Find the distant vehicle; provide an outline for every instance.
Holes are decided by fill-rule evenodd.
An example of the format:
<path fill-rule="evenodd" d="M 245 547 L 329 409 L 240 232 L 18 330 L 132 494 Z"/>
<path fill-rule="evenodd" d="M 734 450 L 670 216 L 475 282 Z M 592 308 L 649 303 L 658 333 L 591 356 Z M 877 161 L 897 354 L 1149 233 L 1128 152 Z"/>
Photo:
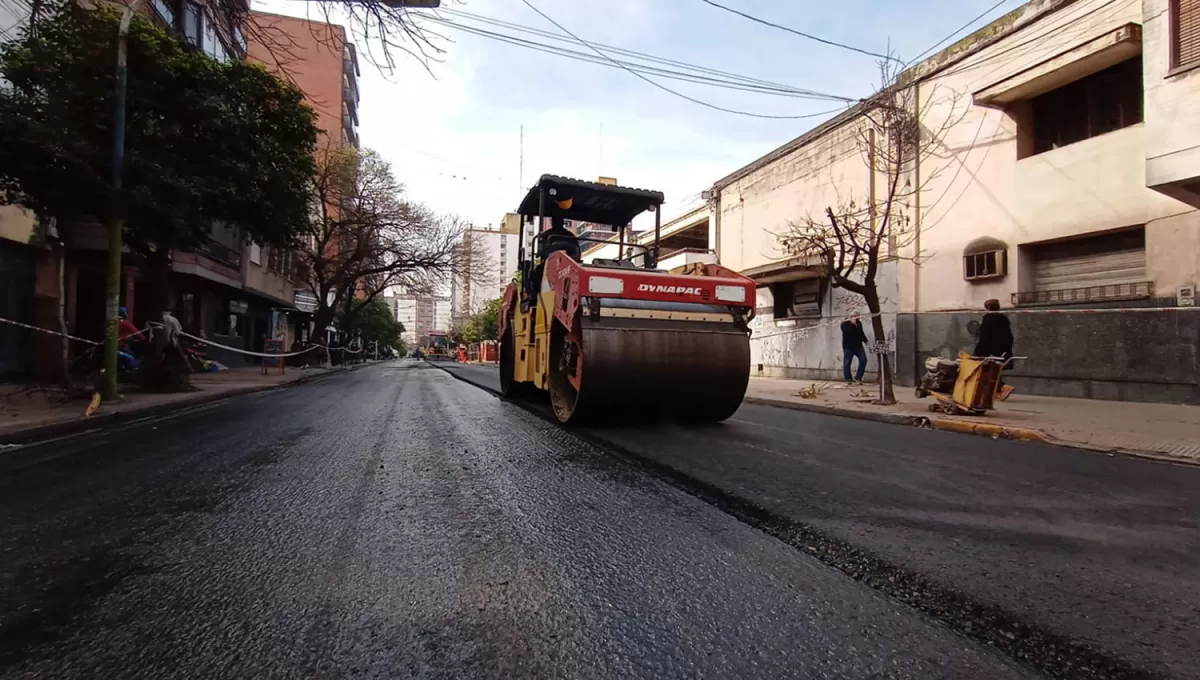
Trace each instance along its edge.
<path fill-rule="evenodd" d="M 451 346 L 446 332 L 438 331 L 431 331 L 428 335 L 428 339 L 427 344 L 424 350 L 425 354 L 425 358 L 432 360 L 450 360 L 452 356 Z"/>

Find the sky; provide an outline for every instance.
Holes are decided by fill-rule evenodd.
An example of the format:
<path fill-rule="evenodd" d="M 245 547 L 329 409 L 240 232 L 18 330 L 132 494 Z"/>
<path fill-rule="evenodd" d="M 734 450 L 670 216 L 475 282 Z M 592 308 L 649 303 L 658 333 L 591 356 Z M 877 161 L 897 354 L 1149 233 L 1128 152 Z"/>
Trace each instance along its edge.
<path fill-rule="evenodd" d="M 809 117 L 776 121 L 716 111 L 659 89 L 622 69 L 565 59 L 427 22 L 422 24 L 441 51 L 427 66 L 401 53 L 390 72 L 362 60 L 360 134 L 362 145 L 376 150 L 392 163 L 410 198 L 443 213 L 459 215 L 479 227 L 496 226 L 542 173 L 593 180 L 600 176 L 616 177 L 620 184 L 665 192 L 664 221 L 702 204 L 700 193 L 715 181 L 798 136 L 845 106 L 837 102 L 779 97 L 660 79 L 656 81 L 682 94 L 716 106 L 764 115 Z M 581 39 L 846 98 L 864 97 L 879 85 L 879 59 L 761 25 L 696 0 L 528 0 L 534 6 Z M 728 7 L 824 39 L 910 60 L 997 4 L 995 0 L 923 0 L 918 4 L 891 0 L 717 0 Z M 520 0 L 443 0 L 444 7 L 556 33 L 560 30 Z M 255 9 L 305 16 L 305 3 L 294 0 L 255 2 Z M 549 40 L 443 13 L 443 19 L 544 42 Z M 1021 0 L 1008 0 L 971 25 L 977 28 L 1021 4 Z M 360 56 L 379 48 L 358 34 Z M 589 53 L 586 45 L 555 43 Z"/>

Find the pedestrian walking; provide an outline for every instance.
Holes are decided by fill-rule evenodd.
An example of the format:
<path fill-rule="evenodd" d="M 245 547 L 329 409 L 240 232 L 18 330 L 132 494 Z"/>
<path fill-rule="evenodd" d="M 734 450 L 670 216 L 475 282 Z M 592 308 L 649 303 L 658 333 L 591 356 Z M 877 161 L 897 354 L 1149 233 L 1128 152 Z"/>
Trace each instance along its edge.
<path fill-rule="evenodd" d="M 973 356 L 980 357 L 999 357 L 1007 359 L 1013 356 L 1014 339 L 1010 321 L 1007 316 L 1000 312 L 1000 304 L 998 299 L 988 299 L 984 305 L 986 312 L 980 323 L 978 340 L 973 352 Z M 998 387 L 997 396 L 1003 401 L 1012 391 L 1012 387 L 1005 384 L 1002 377 Z"/>
<path fill-rule="evenodd" d="M 843 370 L 844 378 L 847 384 L 862 383 L 866 367 L 867 358 L 865 348 L 867 338 L 860 317 L 854 316 L 844 321 L 841 325 L 843 357 Z M 858 359 L 857 371 L 852 381 L 851 366 L 854 358 Z"/>

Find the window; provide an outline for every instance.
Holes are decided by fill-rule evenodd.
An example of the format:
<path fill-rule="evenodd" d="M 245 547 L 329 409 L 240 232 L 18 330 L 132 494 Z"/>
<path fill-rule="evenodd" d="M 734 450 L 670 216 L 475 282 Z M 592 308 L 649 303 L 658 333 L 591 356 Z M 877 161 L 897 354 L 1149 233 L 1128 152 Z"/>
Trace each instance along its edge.
<path fill-rule="evenodd" d="M 779 320 L 791 318 L 820 316 L 821 279 L 811 278 L 792 281 L 775 283 L 770 285 L 774 303 L 773 315 L 775 320 Z"/>
<path fill-rule="evenodd" d="M 226 51 L 216 31 L 216 25 L 209 14 L 206 12 L 203 16 L 203 43 L 202 47 L 203 51 L 211 57 L 218 61 L 223 62 L 227 61 Z"/>
<path fill-rule="evenodd" d="M 250 243 L 249 258 L 252 264 L 261 265 L 261 247 L 255 243 Z"/>
<path fill-rule="evenodd" d="M 152 0 L 153 7 L 158 17 L 168 26 L 174 26 L 175 22 L 175 14 L 174 10 L 170 4 L 164 0 Z"/>
<path fill-rule="evenodd" d="M 1140 123 L 1143 119 L 1142 61 L 1139 56 L 1034 98 L 1031 102 L 1033 145 L 1033 153 L 1038 154 Z"/>
<path fill-rule="evenodd" d="M 201 47 L 202 11 L 198 4 L 191 2 L 186 2 L 184 6 L 182 32 L 187 43 L 193 46 Z"/>
<path fill-rule="evenodd" d="M 239 27 L 234 27 L 233 32 L 234 43 L 240 56 L 244 57 L 246 55 L 248 44 L 246 36 L 243 30 Z"/>
<path fill-rule="evenodd" d="M 1170 7 L 1171 35 L 1171 68 L 1176 69 L 1200 65 L 1200 0 L 1171 0 Z"/>
<path fill-rule="evenodd" d="M 985 279 L 1002 278 L 1007 274 L 1006 267 L 1006 251 L 998 250 L 964 255 L 964 278 L 969 281 Z"/>

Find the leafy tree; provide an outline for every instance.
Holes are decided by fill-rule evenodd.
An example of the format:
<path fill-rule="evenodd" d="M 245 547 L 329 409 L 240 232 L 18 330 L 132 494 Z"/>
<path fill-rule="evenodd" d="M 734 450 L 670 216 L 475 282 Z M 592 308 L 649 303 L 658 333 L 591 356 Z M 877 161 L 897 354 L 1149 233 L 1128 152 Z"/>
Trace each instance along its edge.
<path fill-rule="evenodd" d="M 303 93 L 256 66 L 241 62 L 222 63 L 182 47 L 173 35 L 135 16 L 128 37 L 128 83 L 124 191 L 116 193 L 111 183 L 114 104 L 115 41 L 120 16 L 110 8 L 86 9 L 72 2 L 57 6 L 15 40 L 0 47 L 0 73 L 12 86 L 0 89 L 0 197 L 67 224 L 95 219 L 108 226 L 124 220 L 126 245 L 145 258 L 145 274 L 154 282 L 145 303 L 153 320 L 165 309 L 169 290 L 169 259 L 172 251 L 192 249 L 205 241 L 216 223 L 234 225 L 249 238 L 267 245 L 290 246 L 308 216 L 308 187 L 314 171 L 313 154 L 317 135 L 313 112 L 303 102 Z M 162 352 L 150 352 L 151 365 Z"/>
<path fill-rule="evenodd" d="M 338 327 L 360 337 L 367 348 L 377 341 L 380 348 L 401 346 L 400 336 L 404 329 L 403 325 L 396 320 L 385 301 L 379 298 L 365 302 L 351 299 L 342 310 L 338 323 Z"/>
<path fill-rule="evenodd" d="M 476 332 L 478 337 L 476 341 L 499 341 L 499 323 L 502 300 L 498 298 L 487 302 L 481 311 L 472 317 L 472 321 L 476 328 Z"/>

